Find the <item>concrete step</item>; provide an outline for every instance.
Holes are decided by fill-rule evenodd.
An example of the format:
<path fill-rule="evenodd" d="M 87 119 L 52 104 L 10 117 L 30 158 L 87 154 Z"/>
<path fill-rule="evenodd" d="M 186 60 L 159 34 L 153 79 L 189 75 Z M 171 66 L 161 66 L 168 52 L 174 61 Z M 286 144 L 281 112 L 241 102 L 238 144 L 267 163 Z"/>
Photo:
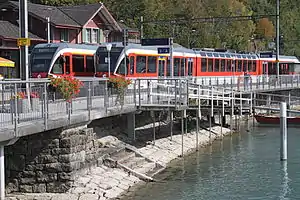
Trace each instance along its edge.
<path fill-rule="evenodd" d="M 159 173 L 165 169 L 166 168 L 160 165 L 156 164 L 155 168 L 147 172 L 146 173 L 145 175 L 150 177 L 154 177 L 155 175 Z"/>
<path fill-rule="evenodd" d="M 122 149 L 111 154 L 110 157 L 111 159 L 117 161 L 124 158 L 129 156 L 129 155 L 133 153 L 133 152 L 124 148 L 125 149 Z"/>
<path fill-rule="evenodd" d="M 125 160 L 121 162 L 120 163 L 132 169 L 133 169 L 147 162 L 145 158 L 141 157 L 132 157 L 132 158 Z"/>
<path fill-rule="evenodd" d="M 137 167 L 132 170 L 134 170 L 142 174 L 146 174 L 147 172 L 151 171 L 156 167 L 156 163 L 152 162 L 148 162 L 143 165 L 137 166 Z"/>

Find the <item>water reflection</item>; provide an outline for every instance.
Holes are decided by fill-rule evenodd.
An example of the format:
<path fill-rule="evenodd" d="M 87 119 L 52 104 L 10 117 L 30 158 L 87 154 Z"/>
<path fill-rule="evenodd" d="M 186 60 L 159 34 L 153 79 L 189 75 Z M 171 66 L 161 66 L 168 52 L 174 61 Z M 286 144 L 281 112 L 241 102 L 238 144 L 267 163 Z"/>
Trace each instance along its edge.
<path fill-rule="evenodd" d="M 300 138 L 299 129 L 289 129 L 289 146 L 289 158 L 288 162 L 279 162 L 280 142 L 280 133 L 279 128 L 261 127 L 257 127 L 254 129 L 250 126 L 249 128 L 250 132 L 247 132 L 248 125 L 241 126 L 242 133 L 227 137 L 222 140 L 214 142 L 212 146 L 200 149 L 196 153 L 175 162 L 164 173 L 159 175 L 164 181 L 159 183 L 155 183 L 142 188 L 138 190 L 138 195 L 132 198 L 136 200 L 184 200 L 244 200 L 254 199 L 269 200 L 289 200 L 300 199 L 300 174 L 299 169 L 300 161 L 299 157 L 300 153 L 300 148 L 299 144 Z M 293 180 L 289 178 L 293 176 Z"/>
<path fill-rule="evenodd" d="M 279 197 L 280 200 L 289 200 L 289 198 L 286 198 L 286 197 L 290 191 L 289 186 L 288 168 L 287 167 L 288 164 L 287 161 L 283 161 L 282 164 L 283 179 L 282 182 L 282 191 Z"/>

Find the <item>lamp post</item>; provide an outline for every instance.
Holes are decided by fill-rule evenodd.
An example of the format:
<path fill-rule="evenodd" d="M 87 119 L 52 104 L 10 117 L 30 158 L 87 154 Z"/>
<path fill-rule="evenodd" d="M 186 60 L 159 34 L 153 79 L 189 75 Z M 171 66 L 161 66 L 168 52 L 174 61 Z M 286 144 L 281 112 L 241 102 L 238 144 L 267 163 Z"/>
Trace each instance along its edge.
<path fill-rule="evenodd" d="M 49 45 L 50 41 L 50 17 L 46 17 L 47 23 L 47 42 Z"/>
<path fill-rule="evenodd" d="M 112 46 L 112 44 L 108 44 L 107 43 L 106 48 L 108 52 L 108 77 L 110 77 L 110 71 L 111 67 L 110 58 L 110 54 Z"/>
<path fill-rule="evenodd" d="M 280 50 L 279 47 L 280 49 L 279 41 L 280 43 L 279 38 L 280 37 L 279 34 L 280 34 L 279 31 L 280 31 L 279 28 L 279 18 L 280 12 L 279 14 L 280 8 L 280 0 L 277 0 L 276 3 L 276 66 L 277 72 L 276 70 L 277 78 L 277 83 L 279 83 L 279 66 L 280 68 L 279 61 L 279 54 Z"/>

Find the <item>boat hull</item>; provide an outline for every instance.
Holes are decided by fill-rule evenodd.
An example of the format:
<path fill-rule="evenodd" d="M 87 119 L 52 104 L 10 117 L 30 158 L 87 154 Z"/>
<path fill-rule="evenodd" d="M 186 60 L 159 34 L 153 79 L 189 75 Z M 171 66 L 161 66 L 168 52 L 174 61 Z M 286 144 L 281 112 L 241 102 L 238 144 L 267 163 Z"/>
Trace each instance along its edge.
<path fill-rule="evenodd" d="M 267 124 L 280 125 L 280 117 L 278 116 L 266 116 L 260 115 L 256 115 L 254 116 L 257 122 L 261 124 Z M 287 124 L 290 125 L 300 125 L 300 117 L 287 117 Z"/>

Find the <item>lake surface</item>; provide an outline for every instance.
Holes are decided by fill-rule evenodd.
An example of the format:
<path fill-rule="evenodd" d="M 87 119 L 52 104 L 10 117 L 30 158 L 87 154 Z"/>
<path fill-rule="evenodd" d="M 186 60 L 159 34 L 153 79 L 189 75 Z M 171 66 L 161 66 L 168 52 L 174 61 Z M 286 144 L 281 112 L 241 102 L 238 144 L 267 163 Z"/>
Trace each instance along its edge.
<path fill-rule="evenodd" d="M 211 147 L 204 148 L 199 151 L 180 160 L 173 162 L 169 168 L 157 177 L 161 181 L 154 183 L 149 183 L 139 188 L 129 199 L 140 200 L 244 200 L 283 200 L 300 199 L 300 128 L 288 128 L 288 161 L 284 162 L 280 161 L 280 131 L 279 127 L 250 127 L 247 133 L 247 125 L 241 126 L 241 134 L 236 134 L 225 138 L 221 141 L 215 141 Z"/>

